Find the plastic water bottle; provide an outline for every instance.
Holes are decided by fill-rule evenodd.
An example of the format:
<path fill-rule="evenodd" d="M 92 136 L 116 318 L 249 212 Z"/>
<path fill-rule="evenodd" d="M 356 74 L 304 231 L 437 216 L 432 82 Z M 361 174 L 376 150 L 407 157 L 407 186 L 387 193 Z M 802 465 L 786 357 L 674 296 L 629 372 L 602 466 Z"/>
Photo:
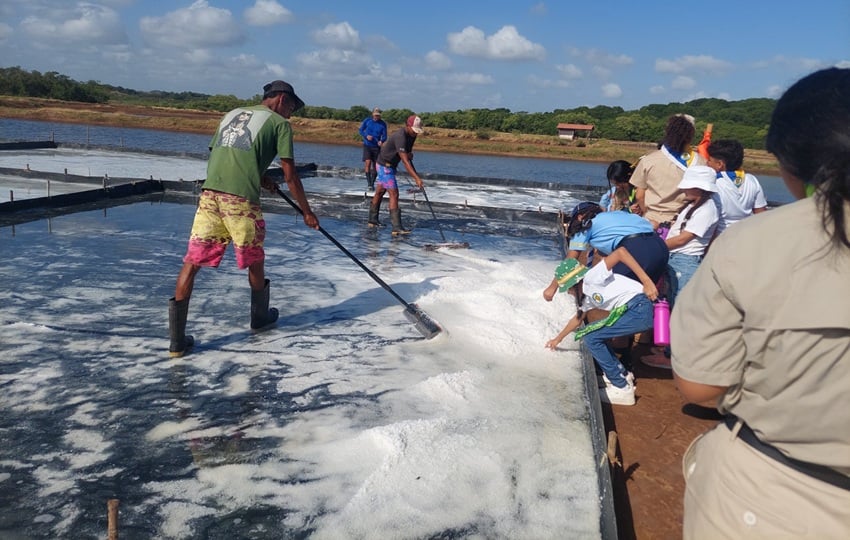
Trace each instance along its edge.
<path fill-rule="evenodd" d="M 655 345 L 670 345 L 670 330 L 669 323 L 670 311 L 668 301 L 661 299 L 654 304 L 654 320 L 653 325 L 654 341 Z"/>

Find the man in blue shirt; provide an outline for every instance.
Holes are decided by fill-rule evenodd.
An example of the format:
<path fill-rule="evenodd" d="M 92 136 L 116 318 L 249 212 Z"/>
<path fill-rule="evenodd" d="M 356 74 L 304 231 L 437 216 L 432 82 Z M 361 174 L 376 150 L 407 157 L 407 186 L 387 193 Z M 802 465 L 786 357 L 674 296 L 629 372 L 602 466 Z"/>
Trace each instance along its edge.
<path fill-rule="evenodd" d="M 368 185 L 368 189 L 372 190 L 377 176 L 375 165 L 380 149 L 383 144 L 387 139 L 387 125 L 381 118 L 382 110 L 376 107 L 372 110 L 372 115 L 363 120 L 359 129 L 359 133 L 363 139 L 363 149 L 362 158 L 364 162 L 364 168 Z"/>

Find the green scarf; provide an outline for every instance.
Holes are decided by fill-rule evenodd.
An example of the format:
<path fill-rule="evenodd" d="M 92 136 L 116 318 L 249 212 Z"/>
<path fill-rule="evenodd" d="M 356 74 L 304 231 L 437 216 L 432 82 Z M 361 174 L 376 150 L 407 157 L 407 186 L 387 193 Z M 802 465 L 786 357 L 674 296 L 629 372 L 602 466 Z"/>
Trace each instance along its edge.
<path fill-rule="evenodd" d="M 601 319 L 591 324 L 585 326 L 575 331 L 575 340 L 577 341 L 587 334 L 606 326 L 610 326 L 620 319 L 627 309 L 627 305 L 624 304 L 610 311 L 609 315 L 605 319 Z"/>

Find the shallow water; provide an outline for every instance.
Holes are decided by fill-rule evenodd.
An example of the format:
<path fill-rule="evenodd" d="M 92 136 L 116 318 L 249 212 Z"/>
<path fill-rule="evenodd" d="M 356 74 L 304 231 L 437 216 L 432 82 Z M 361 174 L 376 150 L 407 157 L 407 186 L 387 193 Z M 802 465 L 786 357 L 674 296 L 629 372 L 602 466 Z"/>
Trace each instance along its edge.
<path fill-rule="evenodd" d="M 219 270 L 202 270 L 192 298 L 188 328 L 198 341 L 196 351 L 182 359 L 167 358 L 167 309 L 195 206 L 152 201 L 0 227 L 0 301 L 4 307 L 0 315 L 0 537 L 77 538 L 105 536 L 106 500 L 120 499 L 120 531 L 123 538 L 248 538 L 599 537 L 599 497 L 578 354 L 574 343 L 554 353 L 542 345 L 559 330 L 571 305 L 561 296 L 546 304 L 540 296 L 560 251 L 552 226 L 524 225 L 519 236 L 509 223 L 453 228 L 473 249 L 428 253 L 420 244 L 439 237 L 433 222 L 422 217 L 410 239 L 393 240 L 386 229 L 369 234 L 360 223 L 324 217 L 321 225 L 395 290 L 442 324 L 446 331 L 425 341 L 402 315 L 404 307 L 321 235 L 306 228 L 294 215 L 268 212 L 267 271 L 272 283 L 272 304 L 282 309 L 278 328 L 255 336 L 248 331 L 248 289 L 245 273 L 236 269 L 231 251 Z"/>
<path fill-rule="evenodd" d="M 417 151 L 415 155 L 415 165 L 420 172 L 475 177 L 483 177 L 533 181 L 557 182 L 567 184 L 605 186 L 607 164 L 563 160 L 470 155 L 439 152 Z M 138 149 L 188 153 L 203 159 L 208 154 L 209 136 L 148 130 L 74 125 L 46 122 L 36 122 L 0 119 L 0 139 L 17 140 L 42 140 L 53 139 L 61 143 L 132 148 Z M 362 167 L 360 147 L 306 143 L 295 143 L 296 162 L 354 168 L 361 172 Z M 765 175 L 759 177 L 768 201 L 786 203 L 794 201 L 779 177 Z"/>

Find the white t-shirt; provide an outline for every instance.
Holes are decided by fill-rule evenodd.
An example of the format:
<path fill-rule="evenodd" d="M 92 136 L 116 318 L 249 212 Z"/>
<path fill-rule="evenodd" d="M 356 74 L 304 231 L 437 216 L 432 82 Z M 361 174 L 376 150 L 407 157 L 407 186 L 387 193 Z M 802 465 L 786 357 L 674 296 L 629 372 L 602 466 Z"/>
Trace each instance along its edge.
<path fill-rule="evenodd" d="M 711 199 L 695 210 L 685 225 L 683 230 L 693 233 L 695 237 L 682 246 L 670 250 L 671 253 L 678 253 L 686 255 L 703 256 L 714 233 L 720 218 L 719 199 L 715 194 Z M 669 239 L 679 235 L 682 229 L 682 225 L 693 204 L 692 203 L 679 213 L 667 237 Z"/>
<path fill-rule="evenodd" d="M 753 208 L 767 208 L 767 202 L 762 187 L 755 176 L 745 173 L 740 185 L 736 185 L 735 181 L 727 172 L 723 172 L 718 175 L 717 182 L 721 204 L 721 218 L 717 228 L 718 235 L 729 226 L 753 214 Z"/>
<path fill-rule="evenodd" d="M 585 296 L 582 305 L 583 312 L 595 308 L 609 311 L 626 303 L 638 294 L 643 294 L 643 285 L 636 280 L 611 272 L 604 260 L 596 264 L 586 273 L 582 282 L 582 289 Z"/>

